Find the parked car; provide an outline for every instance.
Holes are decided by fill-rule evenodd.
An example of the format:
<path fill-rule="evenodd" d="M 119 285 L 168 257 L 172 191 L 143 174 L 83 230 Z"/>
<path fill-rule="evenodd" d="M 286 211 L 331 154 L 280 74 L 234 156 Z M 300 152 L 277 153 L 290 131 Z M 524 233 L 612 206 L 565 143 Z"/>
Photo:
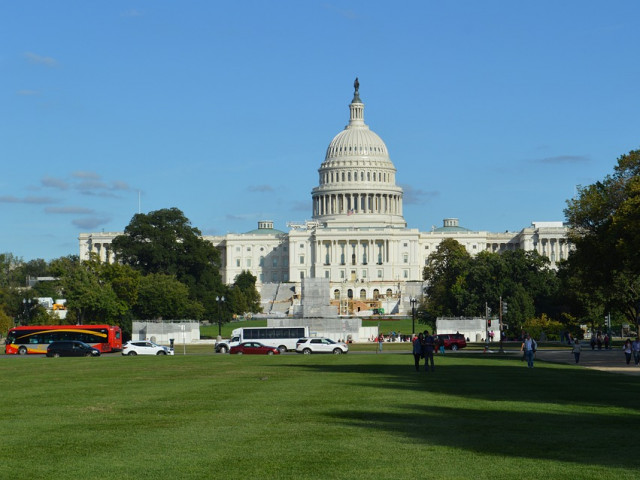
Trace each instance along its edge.
<path fill-rule="evenodd" d="M 328 338 L 320 337 L 317 338 L 314 337 L 310 338 L 305 338 L 298 340 L 296 347 L 296 352 L 305 354 L 320 353 L 327 353 L 340 354 L 347 353 L 349 349 L 345 343 L 337 342 Z"/>
<path fill-rule="evenodd" d="M 435 342 L 438 347 L 442 343 L 445 349 L 450 349 L 455 351 L 461 348 L 466 348 L 467 344 L 465 337 L 461 334 L 440 334 L 435 337 Z"/>
<path fill-rule="evenodd" d="M 131 356 L 140 355 L 174 355 L 174 351 L 168 347 L 158 345 L 152 342 L 146 341 L 129 341 L 123 346 L 122 355 L 127 355 Z"/>
<path fill-rule="evenodd" d="M 280 350 L 278 348 L 270 346 L 266 346 L 258 342 L 248 341 L 250 342 L 244 342 L 238 345 L 234 346 L 230 348 L 230 354 L 236 354 L 240 355 L 244 354 L 263 355 L 269 355 L 280 354 Z"/>
<path fill-rule="evenodd" d="M 71 357 L 82 356 L 86 357 L 93 356 L 100 356 L 100 350 L 80 341 L 55 341 L 48 345 L 46 356 L 49 357 L 64 357 L 68 356 Z"/>

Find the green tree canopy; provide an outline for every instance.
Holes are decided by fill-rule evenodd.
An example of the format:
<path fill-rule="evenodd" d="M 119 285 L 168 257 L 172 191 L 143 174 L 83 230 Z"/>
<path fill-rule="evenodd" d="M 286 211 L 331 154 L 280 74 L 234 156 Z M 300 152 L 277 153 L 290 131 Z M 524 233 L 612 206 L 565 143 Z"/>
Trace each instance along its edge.
<path fill-rule="evenodd" d="M 142 277 L 139 286 L 138 300 L 134 308 L 134 313 L 137 318 L 144 319 L 196 319 L 202 316 L 204 309 L 200 303 L 189 298 L 189 291 L 187 286 L 180 282 L 173 276 L 157 273 L 152 273 Z"/>
<path fill-rule="evenodd" d="M 224 289 L 219 272 L 219 252 L 211 243 L 203 239 L 199 230 L 191 226 L 190 222 L 178 208 L 155 210 L 147 214 L 136 214 L 126 228 L 124 234 L 116 237 L 112 243 L 117 259 L 138 270 L 144 275 L 160 273 L 173 276 L 188 287 L 192 299 L 200 302 L 205 309 L 205 316 L 213 316 L 217 310 L 216 295 L 223 295 Z"/>
<path fill-rule="evenodd" d="M 595 299 L 601 298 L 605 309 L 618 311 L 626 317 L 629 322 L 637 323 L 640 312 L 640 150 L 635 150 L 618 158 L 613 174 L 607 175 L 604 179 L 586 187 L 579 187 L 577 196 L 568 202 L 565 214 L 570 226 L 569 238 L 575 246 L 569 257 L 568 266 L 574 285 L 586 293 L 591 293 Z M 596 308 L 592 305 L 587 308 L 593 312 Z"/>

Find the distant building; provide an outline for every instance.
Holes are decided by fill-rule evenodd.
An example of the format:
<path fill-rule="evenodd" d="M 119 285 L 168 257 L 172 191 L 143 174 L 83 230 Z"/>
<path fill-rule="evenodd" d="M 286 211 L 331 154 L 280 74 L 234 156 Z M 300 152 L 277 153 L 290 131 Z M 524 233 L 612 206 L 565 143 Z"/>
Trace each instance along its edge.
<path fill-rule="evenodd" d="M 396 169 L 390 158 L 385 142 L 364 123 L 364 104 L 360 99 L 358 83 L 350 106 L 349 124 L 330 141 L 319 170 L 318 184 L 312 191 L 312 220 L 301 223 L 289 223 L 287 231 L 275 229 L 272 221 L 259 221 L 257 229 L 245 233 L 203 237 L 213 243 L 221 252 L 223 281 L 229 284 L 245 269 L 257 276 L 265 313 L 292 313 L 291 307 L 299 298 L 301 279 L 308 277 L 330 279 L 330 298 L 339 308 L 340 313 L 356 313 L 384 305 L 387 314 L 410 311 L 409 298 L 422 295 L 422 271 L 428 257 L 444 239 L 453 238 L 462 244 L 472 256 L 482 251 L 499 252 L 514 250 L 537 251 L 550 259 L 552 266 L 568 257 L 570 246 L 567 239 L 567 229 L 562 222 L 536 222 L 518 232 L 502 232 L 472 231 L 461 226 L 457 218 L 445 218 L 442 227 L 423 232 L 408 227 L 403 216 L 403 190 L 395 183 Z M 104 261 L 114 261 L 110 247 L 112 239 L 123 232 L 81 233 L 79 237 L 80 258 L 85 259 L 94 251 Z"/>

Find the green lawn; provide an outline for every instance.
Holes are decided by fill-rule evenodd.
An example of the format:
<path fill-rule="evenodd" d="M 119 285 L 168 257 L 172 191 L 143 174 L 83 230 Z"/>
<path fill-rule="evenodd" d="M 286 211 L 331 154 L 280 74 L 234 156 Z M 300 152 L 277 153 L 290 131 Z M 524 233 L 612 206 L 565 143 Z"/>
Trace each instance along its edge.
<path fill-rule="evenodd" d="M 97 358 L 0 357 L 0 369 L 4 383 L 0 407 L 3 439 L 0 458 L 5 478 L 110 479 L 175 478 L 179 479 L 242 478 L 392 479 L 421 478 L 632 479 L 640 475 L 634 429 L 640 420 L 640 383 L 636 377 L 608 374 L 572 366 L 539 363 L 530 371 L 519 360 L 468 354 L 439 356 L 435 373 L 414 372 L 411 354 L 353 354 L 337 356 L 295 355 L 260 357 L 191 354 L 172 357 L 124 357 L 112 354 Z"/>

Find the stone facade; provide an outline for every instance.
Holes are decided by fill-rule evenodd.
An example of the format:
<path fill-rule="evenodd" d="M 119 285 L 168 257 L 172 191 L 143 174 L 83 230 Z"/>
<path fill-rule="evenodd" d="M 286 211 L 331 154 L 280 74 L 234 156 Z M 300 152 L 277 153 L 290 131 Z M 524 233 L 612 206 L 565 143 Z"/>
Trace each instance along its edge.
<path fill-rule="evenodd" d="M 428 257 L 444 239 L 452 238 L 460 242 L 472 256 L 482 251 L 498 252 L 520 249 L 528 251 L 535 250 L 549 258 L 553 267 L 559 261 L 567 258 L 571 247 L 566 237 L 567 229 L 561 222 L 535 222 L 518 232 L 497 233 L 471 230 L 461 227 L 455 218 L 444 219 L 443 226 L 426 232 L 408 228 L 403 216 L 403 191 L 395 182 L 396 168 L 389 157 L 386 145 L 364 122 L 364 108 L 357 85 L 350 107 L 349 124 L 331 141 L 319 170 L 319 184 L 312 191 L 312 220 L 301 223 L 289 223 L 287 232 L 275 229 L 271 221 L 259 221 L 257 229 L 246 233 L 204 237 L 221 250 L 221 276 L 228 285 L 244 270 L 251 271 L 258 279 L 258 290 L 269 284 L 292 283 L 297 294 L 304 278 L 324 278 L 329 282 L 330 300 L 340 302 L 340 313 L 355 313 L 366 304 L 384 306 L 386 312 L 408 312 L 410 297 L 422 295 L 422 271 Z M 91 251 L 97 253 L 103 261 L 114 261 L 109 243 L 119 232 L 79 234 L 80 259 L 87 259 Z"/>

